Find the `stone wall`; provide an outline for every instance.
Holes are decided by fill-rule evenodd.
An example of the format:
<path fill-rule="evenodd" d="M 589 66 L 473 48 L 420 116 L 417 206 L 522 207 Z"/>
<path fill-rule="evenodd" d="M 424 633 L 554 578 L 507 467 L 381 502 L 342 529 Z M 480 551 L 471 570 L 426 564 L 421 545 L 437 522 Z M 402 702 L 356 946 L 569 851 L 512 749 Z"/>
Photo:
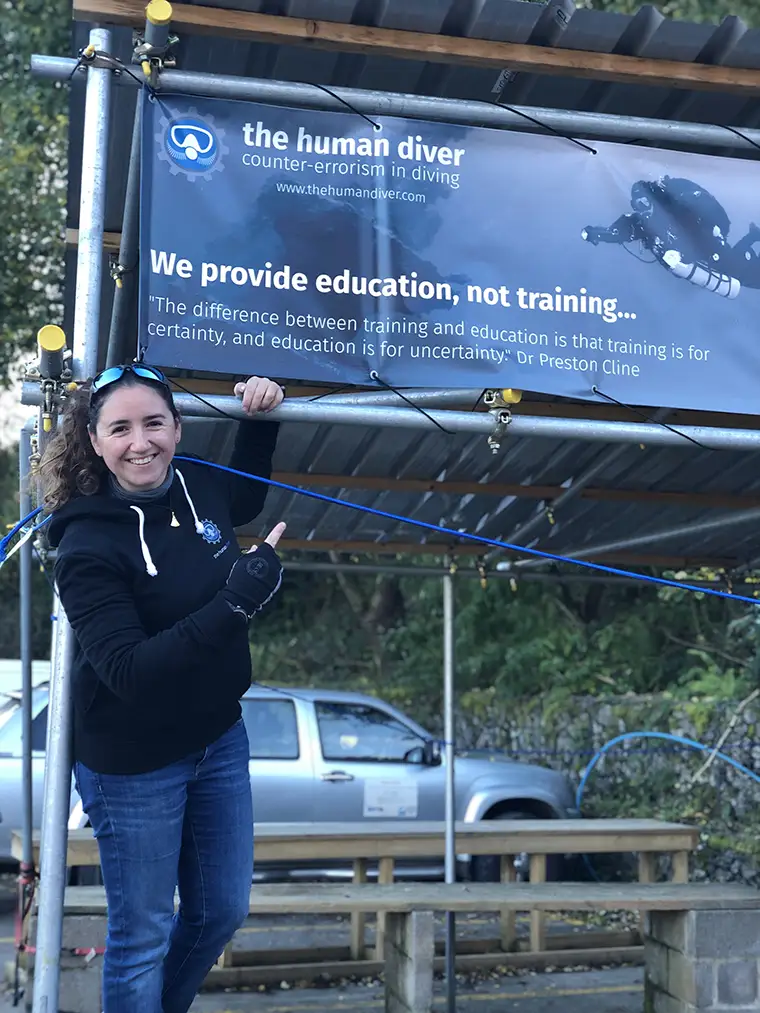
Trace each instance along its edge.
<path fill-rule="evenodd" d="M 665 732 L 696 740 L 712 748 L 734 721 L 722 751 L 753 771 L 760 771 L 760 708 L 757 701 L 736 715 L 739 702 L 677 699 L 665 696 L 583 697 L 562 697 L 555 693 L 519 701 L 504 699 L 491 692 L 472 692 L 458 699 L 457 737 L 460 748 L 506 751 L 517 760 L 545 765 L 566 771 L 576 784 L 597 750 L 617 736 L 637 732 Z M 584 815 L 662 818 L 688 821 L 701 827 L 703 844 L 694 862 L 693 878 L 739 881 L 760 886 L 757 860 L 760 854 L 760 784 L 716 757 L 696 781 L 695 776 L 709 755 L 671 742 L 644 738 L 629 740 L 613 748 L 591 774 L 583 799 Z"/>

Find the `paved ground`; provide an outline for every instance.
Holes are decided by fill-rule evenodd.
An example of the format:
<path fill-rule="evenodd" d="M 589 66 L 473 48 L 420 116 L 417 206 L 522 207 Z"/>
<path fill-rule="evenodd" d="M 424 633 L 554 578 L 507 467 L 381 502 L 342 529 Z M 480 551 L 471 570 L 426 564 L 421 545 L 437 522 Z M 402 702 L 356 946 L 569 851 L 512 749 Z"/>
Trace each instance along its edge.
<path fill-rule="evenodd" d="M 643 1013 L 642 972 L 638 967 L 603 971 L 526 975 L 494 979 L 475 986 L 459 983 L 456 1006 L 457 1013 L 592 1013 Z M 382 990 L 378 986 L 279 991 L 266 994 L 244 993 L 203 994 L 193 1005 L 191 1013 L 241 1013 L 248 1010 L 258 1013 L 367 1013 L 384 1009 Z M 446 1010 L 443 982 L 436 982 L 436 1010 Z"/>

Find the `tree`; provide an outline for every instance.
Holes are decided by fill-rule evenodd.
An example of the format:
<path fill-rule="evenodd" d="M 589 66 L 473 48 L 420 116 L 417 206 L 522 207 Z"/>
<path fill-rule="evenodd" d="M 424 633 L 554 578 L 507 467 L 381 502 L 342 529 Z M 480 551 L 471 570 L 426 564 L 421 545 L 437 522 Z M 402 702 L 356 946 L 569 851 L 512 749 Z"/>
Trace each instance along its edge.
<path fill-rule="evenodd" d="M 31 54 L 69 55 L 70 43 L 70 0 L 0 0 L 0 138 L 0 218 L 4 224 L 0 232 L 0 380 L 6 384 L 20 352 L 32 347 L 36 332 L 43 323 L 61 323 L 64 244 L 64 213 L 66 190 L 67 111 L 68 87 L 33 78 L 28 70 Z"/>
<path fill-rule="evenodd" d="M 718 24 L 731 15 L 741 17 L 750 28 L 760 24 L 760 6 L 756 0 L 666 0 L 656 5 L 663 15 L 669 18 L 694 22 Z M 631 15 L 635 14 L 642 6 L 641 0 L 580 0 L 578 6 L 604 11 L 611 11 Z"/>
<path fill-rule="evenodd" d="M 19 642 L 19 589 L 18 556 L 14 555 L 0 570 L 0 658 L 18 658 L 20 653 Z M 38 660 L 48 658 L 50 653 L 51 625 L 50 620 L 52 593 L 47 577 L 35 560 L 32 576 L 32 643 L 33 657 Z M 0 521 L 3 526 L 17 522 L 19 516 L 18 477 L 18 448 L 0 449 Z"/>

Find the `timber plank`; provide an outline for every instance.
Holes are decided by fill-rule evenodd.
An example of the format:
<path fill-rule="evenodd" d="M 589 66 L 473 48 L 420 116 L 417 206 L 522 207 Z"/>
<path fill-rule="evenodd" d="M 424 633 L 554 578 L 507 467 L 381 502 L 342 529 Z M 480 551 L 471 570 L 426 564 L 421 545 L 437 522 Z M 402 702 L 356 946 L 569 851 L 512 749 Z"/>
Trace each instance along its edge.
<path fill-rule="evenodd" d="M 756 95 L 760 90 L 760 70 L 588 51 L 425 33 L 266 14 L 183 3 L 173 3 L 172 30 L 203 35 L 223 36 L 254 42 L 296 46 L 311 46 L 319 49 L 499 70 L 507 68 L 514 71 L 691 90 L 727 91 L 739 95 Z M 74 0 L 73 15 L 77 20 L 143 26 L 145 21 L 145 0 Z"/>
<path fill-rule="evenodd" d="M 648 820 L 588 820 L 481 821 L 455 824 L 456 844 L 462 854 L 517 854 L 524 852 L 539 854 L 608 853 L 642 852 L 649 853 L 670 853 L 696 850 L 699 839 L 699 830 L 686 825 Z M 255 829 L 254 836 L 257 861 L 344 860 L 441 856 L 444 852 L 444 824 L 437 822 L 367 822 L 363 823 L 303 824 L 260 824 Z M 97 844 L 89 829 L 69 831 L 68 866 L 99 865 Z M 12 855 L 19 859 L 22 853 L 20 832 L 12 831 Z M 33 835 L 34 862 L 39 863 L 39 831 Z"/>
<path fill-rule="evenodd" d="M 572 911 L 628 910 L 633 911 L 733 910 L 760 908 L 760 891 L 738 885 L 714 884 L 624 884 L 554 883 L 520 884 L 469 883 L 359 884 L 330 884 L 265 884 L 254 886 L 250 896 L 250 914 L 340 914 L 356 912 L 408 912 L 416 910 L 463 912 L 498 911 L 505 909 L 564 912 Z M 71 915 L 104 914 L 106 910 L 105 890 L 100 887 L 68 887 L 65 894 L 65 913 Z"/>

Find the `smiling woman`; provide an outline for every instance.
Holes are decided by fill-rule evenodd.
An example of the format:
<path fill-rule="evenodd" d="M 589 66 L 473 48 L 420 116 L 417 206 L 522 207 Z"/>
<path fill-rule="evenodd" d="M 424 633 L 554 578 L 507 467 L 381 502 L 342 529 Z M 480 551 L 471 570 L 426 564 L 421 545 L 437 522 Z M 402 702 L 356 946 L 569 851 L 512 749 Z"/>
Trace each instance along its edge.
<path fill-rule="evenodd" d="M 177 445 L 181 437 L 181 421 L 168 389 L 163 384 L 143 384 L 134 379 L 104 402 L 97 402 L 91 407 L 89 423 L 91 443 L 96 454 L 100 457 L 116 483 L 124 490 L 134 492 L 156 489 L 165 481 Z"/>
<path fill-rule="evenodd" d="M 277 524 L 259 549 L 241 556 L 233 529 L 256 518 L 264 506 L 268 486 L 214 471 L 193 459 L 173 460 L 183 429 L 168 383 L 162 372 L 141 362 L 108 368 L 71 395 L 41 464 L 45 509 L 52 514 L 48 537 L 56 548 L 55 578 L 60 599 L 76 638 L 72 675 L 74 703 L 74 773 L 82 804 L 98 842 L 109 917 L 103 988 L 103 1013 L 132 1013 L 136 1009 L 186 1013 L 208 972 L 247 913 L 252 876 L 253 816 L 248 764 L 249 746 L 239 701 L 252 681 L 248 625 L 279 591 L 282 569 L 275 548 L 285 525 Z M 239 472 L 269 478 L 278 429 L 277 422 L 250 419 L 239 423 L 231 465 Z M 271 410 L 283 400 L 283 389 L 266 378 L 252 377 L 234 388 L 248 416 Z M 178 887 L 182 904 L 175 918 L 173 898 Z"/>

